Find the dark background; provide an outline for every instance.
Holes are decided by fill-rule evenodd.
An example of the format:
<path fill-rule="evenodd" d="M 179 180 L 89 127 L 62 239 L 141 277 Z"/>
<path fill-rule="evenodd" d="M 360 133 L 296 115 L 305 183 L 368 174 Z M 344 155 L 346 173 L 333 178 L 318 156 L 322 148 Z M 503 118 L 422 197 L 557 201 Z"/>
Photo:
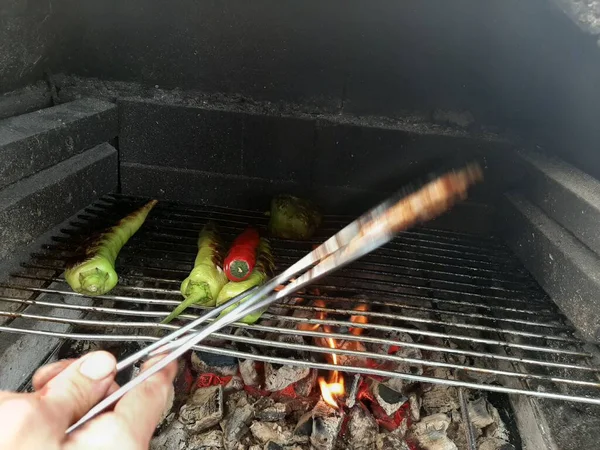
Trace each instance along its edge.
<path fill-rule="evenodd" d="M 177 0 L 168 2 L 155 0 L 7 0 L 0 4 L 0 93 L 40 79 L 46 70 L 111 80 L 134 81 L 163 88 L 199 89 L 279 102 L 295 102 L 358 115 L 395 115 L 418 112 L 430 115 L 437 108 L 471 111 L 477 123 L 502 132 L 509 130 L 555 152 L 600 178 L 600 157 L 595 147 L 600 137 L 600 56 L 596 38 L 583 32 L 549 0 L 414 0 L 406 1 L 300 0 Z"/>

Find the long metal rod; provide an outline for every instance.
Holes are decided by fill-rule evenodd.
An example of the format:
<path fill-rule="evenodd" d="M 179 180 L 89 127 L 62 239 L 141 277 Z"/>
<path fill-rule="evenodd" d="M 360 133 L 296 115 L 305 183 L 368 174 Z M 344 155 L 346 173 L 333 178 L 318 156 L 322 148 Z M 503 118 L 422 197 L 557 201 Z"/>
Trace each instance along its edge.
<path fill-rule="evenodd" d="M 389 378 L 398 378 L 413 382 L 433 383 L 451 386 L 513 394 L 590 404 L 600 405 L 600 398 L 596 398 L 564 394 L 556 392 L 540 391 L 532 391 L 495 385 L 481 384 L 451 379 L 446 379 L 388 371 L 384 370 L 359 367 L 351 367 L 285 358 L 254 354 L 250 355 L 240 351 L 223 348 L 215 348 L 203 345 L 196 345 L 191 348 L 198 351 L 244 359 L 249 359 L 283 365 L 312 368 L 320 370 L 335 370 L 366 375 L 374 375 Z M 20 330 L 9 327 L 0 326 L 0 331 L 16 333 L 39 335 L 78 340 L 95 341 L 114 340 L 107 337 L 110 337 L 76 333 L 42 332 L 38 330 Z M 114 335 L 115 340 L 129 341 L 150 342 L 158 340 L 155 336 L 125 335 Z"/>
<path fill-rule="evenodd" d="M 366 351 L 349 350 L 338 348 L 333 349 L 310 345 L 276 341 L 212 332 L 212 337 L 246 344 L 277 348 L 326 354 L 337 354 L 367 359 L 407 363 L 419 366 L 442 367 L 486 374 L 561 383 L 584 386 L 592 388 L 600 388 L 600 382 L 572 379 L 550 376 L 476 367 L 430 360 L 375 353 Z M 154 356 L 166 353 L 183 344 L 191 336 L 184 336 L 179 339 L 175 339 L 199 326 L 200 322 L 192 322 L 181 328 L 171 325 L 149 322 L 144 323 L 134 322 L 121 322 L 115 321 L 109 322 L 98 320 L 65 318 L 17 313 L 13 313 L 15 317 L 60 323 L 89 326 L 109 326 L 117 328 L 144 328 L 176 330 L 159 341 L 131 355 L 117 364 L 117 372 L 125 369 L 147 355 Z M 348 340 L 347 336 L 334 333 L 317 333 L 323 338 L 343 341 Z M 406 346 L 404 341 L 390 341 L 391 344 Z M 211 315 L 207 317 L 202 322 L 211 322 Z M 7 317 L 12 313 L 6 313 Z"/>
<path fill-rule="evenodd" d="M 386 331 L 399 331 L 414 335 L 435 337 L 484 344 L 550 353 L 556 353 L 586 357 L 592 356 L 587 352 L 582 352 L 552 348 L 546 346 L 527 344 L 522 344 L 494 339 L 473 337 L 454 333 L 431 331 L 404 327 L 375 324 L 356 324 L 351 326 L 355 327 Z M 566 342 L 579 343 L 576 339 L 508 329 L 501 329 L 470 324 L 449 323 L 408 316 L 393 315 L 389 318 L 401 319 L 411 322 L 427 324 L 450 326 L 461 329 L 487 331 L 525 337 L 554 340 Z M 166 299 L 134 298 L 120 295 L 102 295 L 93 298 L 103 300 L 115 300 L 133 303 L 143 303 L 151 305 L 178 305 L 181 301 Z M 22 288 L 27 291 L 76 296 L 84 297 L 80 294 L 49 288 Z M 310 319 L 307 323 L 342 326 L 349 325 L 344 321 Z M 279 319 L 296 322 L 304 322 L 306 319 L 290 316 L 274 316 Z M 12 285 L 0 285 L 0 287 L 17 288 Z M 264 295 L 260 290 L 258 292 Z"/>
<path fill-rule="evenodd" d="M 290 334 L 316 338 L 327 338 L 355 341 L 384 345 L 401 345 L 402 347 L 488 359 L 499 360 L 542 366 L 548 368 L 572 369 L 593 372 L 600 372 L 600 368 L 595 368 L 578 364 L 560 363 L 549 361 L 508 356 L 500 354 L 486 353 L 434 345 L 365 336 L 356 336 L 351 334 L 329 333 L 260 325 L 249 325 L 241 323 L 234 323 L 235 328 L 247 328 L 253 330 L 283 334 Z M 161 311 L 143 311 L 83 305 L 76 305 L 36 300 L 26 300 L 0 297 L 0 301 L 5 301 L 17 303 L 83 311 L 127 316 L 160 318 L 165 317 L 170 313 Z M 88 321 L 81 319 L 75 322 L 71 319 L 57 319 L 51 316 L 47 316 L 49 321 L 61 321 L 67 323 L 76 323 L 108 327 L 126 326 L 130 328 L 155 328 L 176 329 L 179 327 L 169 324 L 158 324 L 154 322 L 129 322 L 102 320 Z M 21 313 L 0 312 L 0 316 L 15 316 L 37 320 L 43 320 L 44 316 Z M 183 313 L 179 318 L 189 320 L 196 319 L 200 316 Z M 371 357 L 380 357 L 375 353 L 362 352 L 361 354 Z M 260 344 L 263 340 L 256 339 L 246 342 L 252 344 Z M 228 335 L 221 335 L 224 339 L 235 340 L 235 338 Z M 281 318 L 276 316 L 264 315 L 266 319 Z M 298 347 L 299 350 L 309 350 L 308 346 L 304 348 Z M 476 371 L 482 370 L 477 367 L 472 367 Z M 304 323 L 311 323 L 308 319 Z M 429 360 L 424 359 L 424 364 Z"/>
<path fill-rule="evenodd" d="M 410 309 L 418 311 L 427 312 L 449 316 L 463 317 L 471 319 L 480 319 L 499 323 L 503 322 L 524 325 L 561 330 L 571 330 L 566 325 L 535 321 L 492 316 L 475 313 L 467 313 L 451 310 L 438 309 L 408 305 L 404 305 L 400 302 L 396 303 L 387 302 L 386 305 L 404 309 Z M 132 285 L 134 286 L 123 286 L 119 288 L 123 291 L 151 292 L 164 294 L 179 295 L 179 290 L 171 289 L 149 287 Z M 31 279 L 34 280 L 59 283 L 67 283 L 63 278 L 55 277 L 48 277 L 20 274 L 13 274 L 13 278 Z M 353 312 L 346 309 L 320 308 L 300 306 L 291 304 L 287 308 L 294 309 L 307 309 L 340 314 L 350 314 Z M 414 320 L 412 317 L 367 311 L 361 314 L 368 317 L 382 317 L 393 318 L 403 320 Z M 368 302 L 372 305 L 381 305 L 384 303 L 376 300 Z M 335 301 L 335 299 L 329 299 L 328 300 Z M 445 324 L 445 322 L 440 322 L 440 324 Z"/>
<path fill-rule="evenodd" d="M 435 303 L 452 305 L 488 311 L 500 311 L 522 315 L 531 315 L 537 317 L 542 316 L 544 321 L 553 320 L 551 319 L 561 320 L 561 317 L 555 312 L 540 310 L 533 311 L 525 309 L 457 300 L 441 299 L 433 297 L 420 296 L 415 294 L 403 294 L 402 299 L 394 299 L 394 301 L 376 300 L 369 299 L 370 304 L 411 309 L 422 308 L 416 305 L 403 302 L 403 299 L 411 299 Z M 120 278 L 134 282 L 141 281 L 159 282 L 161 283 L 178 285 L 182 282 L 180 278 L 168 278 L 152 276 L 125 274 L 121 269 Z M 50 265 L 39 264 L 31 263 L 24 263 L 20 266 L 26 269 L 39 269 L 56 271 L 63 269 Z M 24 273 L 15 273 L 10 276 L 14 278 L 39 279 L 37 275 L 31 275 Z M 328 296 L 328 300 L 337 301 L 341 300 L 346 301 L 355 301 L 351 298 L 338 295 L 335 297 Z M 164 269 L 144 266 L 135 266 L 127 265 L 130 269 L 138 267 L 141 269 L 160 270 Z M 318 298 L 322 297 L 312 294 L 303 294 L 303 298 Z M 124 285 L 120 288 L 124 289 L 140 289 L 141 287 Z M 59 278 L 53 278 L 52 281 L 64 281 Z M 457 311 L 448 310 L 449 314 Z M 492 317 L 497 321 L 497 316 L 488 316 Z M 186 274 L 182 269 L 181 274 Z M 148 289 L 157 289 L 155 288 L 145 288 Z M 504 318 L 500 317 L 500 321 Z"/>
<path fill-rule="evenodd" d="M 464 388 L 460 387 L 458 391 L 460 406 L 460 410 L 462 418 L 465 428 L 466 441 L 468 446 L 468 450 L 477 450 L 476 441 L 472 423 L 469 416 L 468 405 L 465 396 Z"/>

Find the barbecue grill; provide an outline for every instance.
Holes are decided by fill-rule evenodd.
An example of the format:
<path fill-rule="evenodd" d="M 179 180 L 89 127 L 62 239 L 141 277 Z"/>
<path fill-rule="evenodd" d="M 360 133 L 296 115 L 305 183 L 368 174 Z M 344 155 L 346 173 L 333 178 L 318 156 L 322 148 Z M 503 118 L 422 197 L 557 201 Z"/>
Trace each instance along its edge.
<path fill-rule="evenodd" d="M 597 141 L 598 90 L 586 81 L 598 78 L 597 16 L 591 3 L 562 0 L 526 2 L 438 2 L 362 5 L 277 2 L 229 2 L 221 6 L 185 1 L 166 12 L 153 3 L 108 4 L 41 0 L 0 6 L 0 53 L 0 376 L 0 388 L 27 391 L 34 371 L 42 364 L 92 348 L 113 348 L 121 357 L 202 314 L 203 308 L 195 305 L 171 324 L 159 324 L 181 300 L 179 287 L 194 262 L 198 232 L 211 219 L 229 242 L 249 223 L 265 229 L 270 199 L 286 192 L 315 200 L 325 214 L 325 221 L 311 241 L 271 239 L 278 273 L 400 187 L 414 188 L 433 171 L 475 160 L 483 165 L 486 180 L 448 214 L 417 228 L 401 232 L 392 242 L 282 302 L 272 305 L 255 325 L 237 323 L 212 335 L 193 355 L 314 369 L 314 373 L 345 372 L 348 391 L 356 373 L 369 380 L 398 379 L 406 386 L 449 386 L 461 394 L 477 391 L 500 396 L 515 419 L 513 446 L 534 449 L 593 448 L 598 440 L 600 420 L 600 309 L 598 305 L 600 169 L 593 149 Z M 160 201 L 118 258 L 119 285 L 107 294 L 91 298 L 73 292 L 63 278 L 64 265 L 91 234 L 111 225 L 153 197 Z M 537 28 L 523 18 L 536 17 Z"/>

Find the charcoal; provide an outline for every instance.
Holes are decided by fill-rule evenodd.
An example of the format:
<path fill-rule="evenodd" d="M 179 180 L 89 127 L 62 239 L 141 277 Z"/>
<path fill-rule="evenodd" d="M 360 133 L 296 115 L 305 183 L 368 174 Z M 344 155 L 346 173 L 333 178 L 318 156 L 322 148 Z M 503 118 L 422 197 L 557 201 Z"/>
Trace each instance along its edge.
<path fill-rule="evenodd" d="M 190 431 L 199 432 L 217 424 L 223 417 L 223 389 L 221 385 L 212 387 L 198 389 L 194 393 L 188 400 L 189 401 L 180 408 L 179 419 Z"/>
<path fill-rule="evenodd" d="M 282 445 L 284 445 L 290 442 L 292 437 L 292 430 L 284 427 L 280 424 L 272 422 L 268 422 L 254 421 L 250 427 L 250 431 L 257 441 L 263 444 L 270 442 Z"/>
<path fill-rule="evenodd" d="M 409 404 L 409 409 L 412 421 L 417 423 L 420 419 L 421 399 L 415 392 L 409 394 L 408 398 Z"/>
<path fill-rule="evenodd" d="M 344 416 L 337 410 L 328 405 L 323 401 L 319 401 L 312 412 L 313 418 L 313 426 L 310 441 L 313 446 L 316 450 L 332 450 L 334 447 L 343 422 Z"/>
<path fill-rule="evenodd" d="M 239 372 L 246 386 L 251 386 L 255 387 L 261 385 L 261 380 L 259 368 L 262 363 L 254 360 L 247 359 L 239 361 Z"/>
<path fill-rule="evenodd" d="M 254 405 L 256 411 L 255 418 L 262 421 L 271 422 L 276 422 L 280 420 L 283 420 L 290 411 L 290 406 L 286 403 L 277 403 L 272 399 L 268 397 L 262 397 Z"/>
<path fill-rule="evenodd" d="M 346 433 L 348 444 L 348 448 L 352 450 L 370 450 L 374 448 L 378 432 L 378 425 L 375 419 L 366 408 L 361 405 L 356 405 L 350 410 Z"/>
<path fill-rule="evenodd" d="M 267 442 L 261 450 L 284 450 L 284 447 L 274 442 Z"/>
<path fill-rule="evenodd" d="M 447 434 L 448 438 L 452 440 L 456 445 L 460 449 L 465 448 L 469 448 L 469 444 L 467 436 L 467 429 L 462 417 L 461 412 L 457 410 L 453 410 L 450 414 L 451 418 L 451 423 L 447 430 Z M 471 426 L 471 430 L 473 434 L 476 439 L 481 436 L 482 433 L 480 429 Z"/>
<path fill-rule="evenodd" d="M 223 356 L 216 358 L 212 355 L 203 352 L 193 351 L 191 355 L 191 361 L 193 370 L 198 374 L 211 373 L 222 376 L 232 376 L 237 374 L 238 370 L 238 365 L 235 358 Z"/>
<path fill-rule="evenodd" d="M 240 376 L 232 376 L 231 380 L 224 386 L 224 390 L 225 392 L 238 391 L 244 388 L 244 382 Z"/>
<path fill-rule="evenodd" d="M 515 450 L 515 447 L 511 444 L 503 440 L 495 438 L 485 437 L 477 441 L 477 446 L 478 450 Z"/>
<path fill-rule="evenodd" d="M 151 440 L 149 448 L 151 450 L 182 450 L 186 448 L 186 443 L 188 436 L 183 424 L 177 421 L 173 421 L 163 432 Z"/>
<path fill-rule="evenodd" d="M 484 397 L 480 397 L 473 401 L 468 402 L 467 408 L 468 412 L 469 418 L 473 426 L 480 429 L 484 428 L 494 423 L 494 419 L 491 414 L 489 408 L 488 409 L 489 404 Z"/>
<path fill-rule="evenodd" d="M 243 391 L 239 391 L 232 395 L 228 400 L 228 413 L 226 418 L 220 422 L 221 427 L 223 431 L 223 436 L 224 446 L 226 450 L 232 450 L 236 449 L 238 443 L 249 431 L 249 425 L 254 415 L 254 407 L 248 401 L 247 397 Z"/>
<path fill-rule="evenodd" d="M 450 424 L 450 420 L 446 414 L 439 413 L 425 417 L 419 422 L 414 425 L 411 429 L 412 434 L 423 450 L 457 450 L 457 447 L 453 441 L 448 438 L 447 431 Z"/>
<path fill-rule="evenodd" d="M 198 434 L 191 437 L 186 450 L 214 450 L 223 449 L 223 434 L 221 430 L 213 430 Z"/>
<path fill-rule="evenodd" d="M 460 408 L 460 405 L 458 397 L 458 391 L 456 387 L 451 387 L 438 384 L 434 384 L 429 390 L 424 392 L 422 396 L 422 408 L 429 414 L 446 413 Z"/>
<path fill-rule="evenodd" d="M 304 437 L 308 438 L 312 435 L 313 423 L 313 414 L 311 410 L 302 415 L 299 419 L 294 430 L 294 436 L 301 438 Z"/>
<path fill-rule="evenodd" d="M 490 413 L 494 420 L 493 424 L 492 424 L 485 428 L 484 433 L 485 437 L 491 437 L 508 442 L 510 439 L 509 433 L 496 408 L 492 404 L 488 403 L 488 409 Z"/>
<path fill-rule="evenodd" d="M 403 438 L 393 433 L 381 433 L 377 435 L 375 448 L 378 450 L 410 450 L 410 448 L 404 440 Z"/>
<path fill-rule="evenodd" d="M 265 363 L 265 390 L 272 392 L 280 391 L 306 377 L 310 374 L 310 369 L 307 367 L 300 367 L 288 365 L 279 366 L 279 367 L 270 363 Z"/>
<path fill-rule="evenodd" d="M 369 359 L 365 356 L 345 355 L 341 354 L 337 356 L 337 364 L 345 366 L 362 367 L 368 367 L 369 363 Z M 348 350 L 362 352 L 366 352 L 367 350 L 365 346 L 362 342 L 358 341 L 350 340 L 346 340 L 338 344 L 338 348 L 344 350 Z"/>
<path fill-rule="evenodd" d="M 371 380 L 370 382 L 371 390 L 380 406 L 381 406 L 388 416 L 393 416 L 395 412 L 401 408 L 408 399 L 402 393 L 395 390 L 382 383 Z"/>
<path fill-rule="evenodd" d="M 313 391 L 316 386 L 317 382 L 317 371 L 314 369 L 310 369 L 308 376 L 307 376 L 299 381 L 294 385 L 294 389 L 297 395 L 301 397 L 308 397 Z"/>
<path fill-rule="evenodd" d="M 348 408 L 352 408 L 356 403 L 356 395 L 357 397 L 359 387 L 362 381 L 362 377 L 358 374 L 354 374 L 351 379 L 350 383 L 348 385 L 348 389 L 345 404 Z"/>

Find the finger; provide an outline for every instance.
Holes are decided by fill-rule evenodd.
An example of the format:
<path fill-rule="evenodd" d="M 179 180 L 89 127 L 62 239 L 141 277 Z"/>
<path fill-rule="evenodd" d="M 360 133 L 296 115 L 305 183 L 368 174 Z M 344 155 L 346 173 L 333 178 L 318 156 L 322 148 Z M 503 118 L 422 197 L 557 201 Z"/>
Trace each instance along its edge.
<path fill-rule="evenodd" d="M 107 352 L 101 351 L 88 354 L 74 362 L 53 378 L 37 394 L 44 405 L 55 417 L 55 429 L 58 433 L 62 433 L 99 401 L 103 398 L 113 382 L 116 371 L 116 362 L 114 356 Z"/>
<path fill-rule="evenodd" d="M 71 434 L 68 437 L 62 448 L 64 450 L 104 450 L 108 449 L 131 450 L 148 450 L 149 446 L 148 442 L 140 442 L 134 434 L 128 424 L 120 417 L 112 411 L 101 415 L 88 422 Z"/>
<path fill-rule="evenodd" d="M 146 380 L 124 396 L 115 406 L 114 413 L 127 423 L 138 441 L 144 442 L 146 447 L 148 446 L 153 433 L 173 392 L 173 383 L 177 370 L 177 363 L 175 361 Z M 163 357 L 157 357 L 143 365 L 142 371 L 147 370 L 159 361 Z"/>
<path fill-rule="evenodd" d="M 106 395 L 104 396 L 109 396 L 111 395 L 119 389 L 121 387 L 115 382 L 113 382 L 107 391 Z"/>
<path fill-rule="evenodd" d="M 20 394 L 8 392 L 0 392 L 0 421 L 3 432 L 0 441 L 0 449 L 12 449 L 57 448 L 59 442 L 51 423 L 53 418 L 49 415 L 35 394 Z"/>
<path fill-rule="evenodd" d="M 65 359 L 43 366 L 37 370 L 33 376 L 32 381 L 32 385 L 35 391 L 39 391 L 52 379 L 61 372 L 72 363 L 76 360 L 74 359 Z"/>

